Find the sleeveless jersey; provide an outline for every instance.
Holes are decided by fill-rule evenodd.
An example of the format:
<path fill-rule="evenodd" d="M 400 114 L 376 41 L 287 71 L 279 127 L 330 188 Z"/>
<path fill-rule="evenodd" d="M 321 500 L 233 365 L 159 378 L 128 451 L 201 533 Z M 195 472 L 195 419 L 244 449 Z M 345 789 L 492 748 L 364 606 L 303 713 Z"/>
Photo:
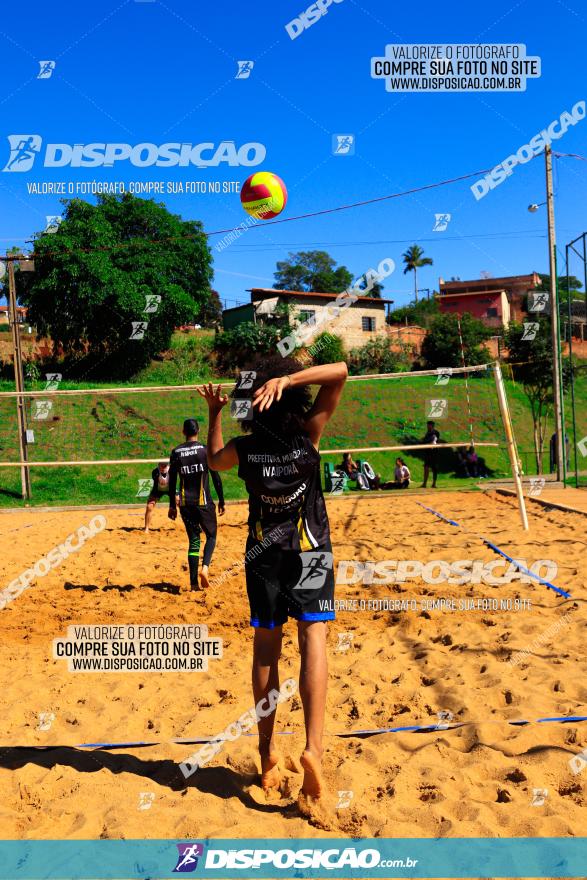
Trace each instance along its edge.
<path fill-rule="evenodd" d="M 249 497 L 249 522 L 250 538 L 261 541 L 271 533 L 271 542 L 277 546 L 298 551 L 308 551 L 325 545 L 329 540 L 329 524 L 320 482 L 320 456 L 307 435 L 301 434 L 291 438 L 277 439 L 251 435 L 238 438 L 236 444 L 239 461 L 238 476 L 244 481 Z"/>

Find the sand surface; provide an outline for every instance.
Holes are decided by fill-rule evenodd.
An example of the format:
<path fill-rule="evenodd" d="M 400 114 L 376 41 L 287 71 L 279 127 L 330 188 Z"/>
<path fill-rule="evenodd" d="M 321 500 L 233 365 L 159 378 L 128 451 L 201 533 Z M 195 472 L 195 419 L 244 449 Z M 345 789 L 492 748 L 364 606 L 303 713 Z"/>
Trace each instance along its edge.
<path fill-rule="evenodd" d="M 506 721 L 587 713 L 585 570 L 587 523 L 585 516 L 531 507 L 531 533 L 523 533 L 514 501 L 503 496 L 441 492 L 416 499 L 465 524 L 466 531 L 441 522 L 409 496 L 394 493 L 328 500 L 336 560 L 494 560 L 495 556 L 476 535 L 484 535 L 515 557 L 555 560 L 559 568 L 554 582 L 573 594 L 567 601 L 541 585 L 426 585 L 419 580 L 393 585 L 338 585 L 338 599 L 464 597 L 530 600 L 531 607 L 516 611 L 341 611 L 329 628 L 330 674 L 326 728 L 325 776 L 331 795 L 305 812 L 297 802 L 302 779 L 295 766 L 303 745 L 303 716 L 296 696 L 278 709 L 279 743 L 285 768 L 282 790 L 266 797 L 260 787 L 254 736 L 227 743 L 219 755 L 186 782 L 177 767 L 196 747 L 168 743 L 171 739 L 215 735 L 254 704 L 249 687 L 251 637 L 243 575 L 240 569 L 201 597 L 187 592 L 186 539 L 181 522 L 170 523 L 162 505 L 155 512 L 153 532 L 144 536 L 140 510 L 106 510 L 107 528 L 1 611 L 0 679 L 4 728 L 0 753 L 0 820 L 3 838 L 144 838 L 369 836 L 400 837 L 584 835 L 586 771 L 573 775 L 568 760 L 587 746 L 587 723 L 508 725 Z M 207 623 L 211 635 L 222 638 L 224 654 L 203 673 L 71 673 L 52 656 L 52 641 L 73 624 L 167 623 Z M 93 517 L 94 512 L 25 511 L 0 515 L 0 587 Z M 222 520 L 211 574 L 216 577 L 243 557 L 246 506 L 233 504 Z M 454 730 L 342 738 L 331 734 L 392 726 L 436 724 L 440 710 L 473 724 Z M 295 623 L 285 627 L 282 678 L 298 675 Z M 154 747 L 86 751 L 74 748 L 79 743 L 161 741 Z M 531 653 L 517 666 L 508 659 L 522 649 Z M 542 803 L 535 803 L 534 789 L 548 789 Z M 35 751 L 32 746 L 59 746 Z"/>

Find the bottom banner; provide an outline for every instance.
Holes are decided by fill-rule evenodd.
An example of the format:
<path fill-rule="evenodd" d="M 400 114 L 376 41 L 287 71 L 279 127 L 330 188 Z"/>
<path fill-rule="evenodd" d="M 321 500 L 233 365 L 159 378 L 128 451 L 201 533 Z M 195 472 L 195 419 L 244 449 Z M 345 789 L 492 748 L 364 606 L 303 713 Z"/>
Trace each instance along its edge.
<path fill-rule="evenodd" d="M 391 878 L 585 878 L 587 863 L 587 838 L 555 838 L 361 839 L 229 839 L 201 840 L 158 840 L 0 841 L 0 880 L 133 880 L 137 878 L 171 878 L 179 874 L 191 874 L 200 878 L 318 878 L 322 877 Z"/>

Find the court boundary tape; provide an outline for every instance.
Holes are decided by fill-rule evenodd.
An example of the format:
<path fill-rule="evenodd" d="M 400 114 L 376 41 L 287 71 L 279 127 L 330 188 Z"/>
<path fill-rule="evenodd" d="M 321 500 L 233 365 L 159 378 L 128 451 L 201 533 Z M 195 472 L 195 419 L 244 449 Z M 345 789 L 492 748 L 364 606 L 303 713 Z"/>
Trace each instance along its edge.
<path fill-rule="evenodd" d="M 510 556 L 503 550 L 483 536 L 479 535 L 475 533 L 478 538 L 494 552 L 508 560 L 511 564 L 515 565 L 518 570 L 545 586 L 564 598 L 568 599 L 572 598 L 570 593 L 535 574 Z M 446 517 L 438 511 L 424 505 L 420 502 L 415 503 L 433 514 L 450 525 L 463 529 L 467 533 L 463 526 L 459 523 Z"/>
<path fill-rule="evenodd" d="M 410 725 L 394 727 L 325 733 L 325 737 L 335 737 L 344 739 L 355 738 L 363 738 L 394 733 L 430 733 L 461 729 L 468 726 L 477 726 L 483 724 L 505 724 L 509 726 L 522 727 L 533 724 L 557 723 L 562 724 L 587 722 L 587 715 L 570 715 L 517 720 L 497 719 L 475 720 L 450 723 L 451 722 L 423 725 Z M 99 742 L 70 745 L 59 744 L 46 746 L 38 745 L 22 745 L 7 746 L 3 748 L 26 749 L 43 751 L 70 748 L 84 750 L 104 749 L 141 748 L 165 745 L 199 745 L 225 741 L 216 736 L 152 741 L 106 742 Z M 303 731 L 277 731 L 276 736 L 292 736 Z M 243 737 L 256 737 L 257 733 L 242 733 Z"/>

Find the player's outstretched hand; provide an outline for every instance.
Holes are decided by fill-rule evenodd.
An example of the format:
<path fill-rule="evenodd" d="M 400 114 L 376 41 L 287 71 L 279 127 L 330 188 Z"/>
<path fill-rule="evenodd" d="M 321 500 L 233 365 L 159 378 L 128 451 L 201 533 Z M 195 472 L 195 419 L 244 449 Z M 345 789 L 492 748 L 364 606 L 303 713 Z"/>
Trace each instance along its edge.
<path fill-rule="evenodd" d="M 222 393 L 221 385 L 218 385 L 215 390 L 211 382 L 206 385 L 204 385 L 197 389 L 198 393 L 206 400 L 210 412 L 220 412 L 223 407 L 228 403 L 228 396 Z"/>
<path fill-rule="evenodd" d="M 290 376 L 285 376 L 270 379 L 257 389 L 253 398 L 253 406 L 258 408 L 261 411 L 268 409 L 274 401 L 279 401 L 282 396 L 283 390 L 291 384 Z"/>
<path fill-rule="evenodd" d="M 171 508 L 170 506 L 168 513 L 168 517 L 172 520 L 176 520 L 177 516 L 177 509 L 175 508 Z"/>

